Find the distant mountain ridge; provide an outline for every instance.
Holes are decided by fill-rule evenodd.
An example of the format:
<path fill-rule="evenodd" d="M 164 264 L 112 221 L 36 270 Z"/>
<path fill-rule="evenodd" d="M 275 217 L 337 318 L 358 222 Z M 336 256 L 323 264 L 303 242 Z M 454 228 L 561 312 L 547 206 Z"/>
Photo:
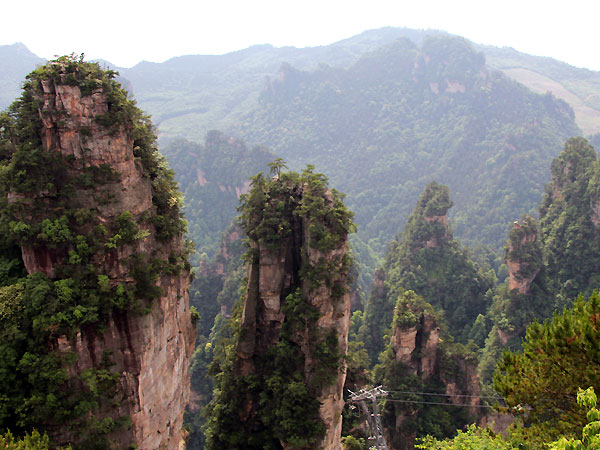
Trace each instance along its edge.
<path fill-rule="evenodd" d="M 450 35 L 442 31 L 386 27 L 368 31 L 326 46 L 302 48 L 288 47 L 277 48 L 270 45 L 257 45 L 223 55 L 190 55 L 175 57 L 161 63 L 141 62 L 131 68 L 120 68 L 102 61 L 120 72 L 123 78 L 130 81 L 140 107 L 151 114 L 163 137 L 183 137 L 203 142 L 205 133 L 212 129 L 229 130 L 247 109 L 255 105 L 266 76 L 275 74 L 283 61 L 301 70 L 316 70 L 322 63 L 337 67 L 349 67 L 363 55 L 403 37 L 420 44 L 427 35 Z M 577 124 L 587 136 L 600 132 L 600 72 L 577 68 L 551 58 L 538 57 L 519 52 L 511 48 L 471 44 L 486 55 L 487 66 L 500 70 L 538 93 L 551 92 L 557 97 L 566 101 L 575 111 Z M 18 94 L 23 76 L 44 60 L 34 55 L 22 44 L 0 46 L 0 109 L 6 108 Z"/>
<path fill-rule="evenodd" d="M 559 86 L 593 112 L 594 87 L 600 73 L 579 69 L 551 60 L 529 56 L 507 49 L 480 47 L 445 32 L 392 28 L 369 31 L 330 45 L 303 49 L 260 45 L 219 56 L 182 56 L 160 63 L 143 62 L 130 69 L 119 69 L 124 83 L 132 88 L 139 106 L 153 117 L 163 144 L 178 136 L 199 142 L 213 129 L 245 139 L 250 146 L 265 145 L 299 170 L 308 161 L 332 178 L 332 184 L 349 193 L 349 203 L 356 212 L 361 237 L 380 252 L 402 226 L 412 204 L 423 187 L 433 179 L 448 184 L 456 201 L 455 216 L 456 236 L 463 240 L 502 246 L 507 225 L 525 210 L 534 213 L 547 178 L 539 168 L 544 167 L 557 155 L 566 137 L 581 135 L 569 106 L 549 96 L 537 96 L 493 71 L 496 66 L 508 74 L 535 72 L 558 80 L 551 87 Z M 427 64 L 428 52 L 420 50 L 428 38 L 438 38 L 440 47 L 433 63 Z M 575 86 L 580 78 L 586 82 L 577 93 L 562 88 L 568 82 Z M 267 100 L 266 90 L 278 85 L 277 101 Z M 367 185 L 351 184 L 356 177 L 367 176 Z M 347 155 L 343 165 L 336 152 Z"/>
<path fill-rule="evenodd" d="M 44 59 L 38 57 L 27 49 L 27 47 L 21 43 L 14 43 L 16 44 L 0 46 L 0 110 L 3 110 L 11 104 L 21 93 L 21 85 L 26 75 L 34 69 L 36 65 L 44 63 Z"/>
<path fill-rule="evenodd" d="M 405 37 L 366 55 L 347 69 L 324 66 L 315 71 L 302 71 L 288 64 L 283 64 L 279 76 L 268 83 L 256 108 L 241 120 L 234 134 L 243 136 L 247 141 L 265 146 L 284 158 L 295 168 L 310 163 L 331 178 L 333 185 L 348 194 L 348 205 L 354 211 L 361 239 L 380 250 L 401 230 L 412 205 L 425 185 L 433 180 L 449 185 L 456 205 L 453 217 L 457 237 L 464 241 L 502 246 L 508 225 L 524 210 L 533 212 L 540 199 L 547 176 L 540 168 L 548 165 L 568 137 L 579 135 L 572 111 L 566 103 L 552 96 L 535 94 L 497 71 L 487 69 L 483 53 L 476 52 L 466 39 L 440 34 L 426 38 L 420 47 Z"/>

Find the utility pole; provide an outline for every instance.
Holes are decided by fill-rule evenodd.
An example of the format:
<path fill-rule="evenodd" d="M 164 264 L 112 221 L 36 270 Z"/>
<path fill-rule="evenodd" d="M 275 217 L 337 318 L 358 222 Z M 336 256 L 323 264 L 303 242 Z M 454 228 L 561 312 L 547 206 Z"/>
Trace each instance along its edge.
<path fill-rule="evenodd" d="M 389 395 L 386 391 L 382 390 L 382 386 L 379 386 L 370 390 L 361 389 L 357 394 L 349 390 L 351 395 L 348 401 L 354 403 L 358 403 L 359 406 L 364 416 L 366 417 L 369 431 L 369 438 L 367 439 L 374 441 L 374 445 L 370 447 L 379 450 L 389 450 L 383 434 L 383 428 L 381 424 L 380 414 L 377 402 L 377 397 Z M 371 413 L 367 404 L 367 400 L 371 400 L 373 412 Z"/>

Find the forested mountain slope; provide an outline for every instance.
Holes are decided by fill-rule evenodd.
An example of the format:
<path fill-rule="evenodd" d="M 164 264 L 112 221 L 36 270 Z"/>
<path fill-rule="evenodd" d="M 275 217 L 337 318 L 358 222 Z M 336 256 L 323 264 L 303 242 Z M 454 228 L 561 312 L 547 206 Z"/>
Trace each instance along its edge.
<path fill-rule="evenodd" d="M 324 64 L 336 67 L 348 67 L 357 61 L 363 54 L 371 52 L 400 38 L 407 38 L 419 45 L 427 35 L 450 36 L 442 31 L 386 27 L 367 31 L 360 34 L 326 46 L 301 48 L 289 47 L 276 48 L 270 45 L 257 45 L 224 55 L 189 55 L 172 58 L 162 63 L 142 62 L 131 68 L 116 68 L 124 78 L 131 81 L 132 86 L 125 82 L 128 89 L 132 87 L 141 106 L 151 114 L 165 136 L 182 137 L 201 141 L 207 131 L 214 129 L 229 130 L 245 111 L 255 107 L 265 76 L 275 73 L 283 61 L 303 70 L 313 70 Z M 574 67 L 556 60 L 521 53 L 513 49 L 474 44 L 477 49 L 485 54 L 488 66 L 503 71 L 510 77 L 541 93 L 550 92 L 569 103 L 575 111 L 578 126 L 587 134 L 600 132 L 598 119 L 600 104 L 600 73 Z M 0 61 L 2 83 L 0 87 L 0 109 L 5 108 L 17 96 L 22 77 L 42 60 L 31 53 L 21 43 L 9 46 L 0 46 L 2 57 Z M 23 66 L 18 72 L 13 72 L 13 66 Z"/>
<path fill-rule="evenodd" d="M 563 151 L 551 164 L 551 182 L 546 186 L 544 198 L 539 207 L 539 222 L 528 216 L 514 224 L 505 247 L 505 260 L 509 273 L 508 282 L 496 287 L 492 306 L 488 313 L 487 318 L 492 327 L 485 345 L 480 364 L 480 373 L 485 380 L 489 381 L 497 360 L 505 349 L 519 349 L 527 326 L 534 320 L 542 321 L 550 318 L 554 313 L 572 305 L 575 298 L 580 294 L 587 296 L 600 287 L 598 275 L 600 268 L 600 235 L 598 214 L 600 199 L 598 191 L 599 169 L 595 150 L 584 138 L 572 138 L 565 143 Z"/>
<path fill-rule="evenodd" d="M 519 52 L 511 48 L 499 48 L 491 46 L 480 46 L 479 49 L 484 52 L 489 66 L 502 71 L 508 76 L 525 85 L 535 92 L 542 93 L 550 92 L 557 97 L 567 102 L 574 110 L 577 123 L 585 134 L 594 134 L 600 132 L 600 72 L 574 67 L 551 58 L 534 56 Z"/>
<path fill-rule="evenodd" d="M 361 238 L 379 250 L 401 229 L 419 192 L 433 179 L 448 185 L 455 200 L 454 222 L 457 236 L 466 241 L 502 245 L 508 224 L 524 212 L 532 211 L 539 201 L 548 174 L 544 171 L 568 137 L 580 134 L 568 104 L 549 95 L 537 95 L 498 72 L 486 69 L 484 56 L 474 51 L 466 40 L 450 37 L 429 37 L 420 48 L 407 39 L 402 39 L 362 58 L 348 69 L 323 67 L 313 72 L 300 71 L 286 64 L 282 66 L 279 79 L 270 81 L 262 95 L 260 107 L 246 116 L 239 129 L 246 139 L 268 147 L 295 167 L 305 163 L 313 164 L 327 175 L 340 190 L 348 194 L 348 203 L 355 212 Z"/>
<path fill-rule="evenodd" d="M 240 196 L 248 191 L 250 184 L 250 176 L 267 169 L 267 164 L 275 158 L 266 148 L 248 148 L 243 141 L 226 136 L 216 131 L 210 131 L 206 136 L 204 145 L 180 139 L 172 141 L 162 148 L 162 152 L 172 163 L 176 178 L 185 197 L 185 211 L 188 222 L 188 234 L 195 243 L 198 253 L 195 257 L 196 262 L 200 259 L 213 256 L 218 247 L 221 235 L 235 217 Z"/>
<path fill-rule="evenodd" d="M 141 106 L 153 115 L 164 143 L 177 135 L 201 141 L 209 129 L 220 129 L 254 144 L 264 144 L 297 168 L 310 161 L 349 196 L 349 203 L 356 212 L 361 238 L 381 253 L 406 216 L 418 193 L 433 177 L 451 187 L 456 204 L 454 220 L 457 238 L 501 246 L 508 223 L 525 211 L 532 213 L 541 193 L 540 187 L 547 179 L 539 167 L 545 167 L 567 137 L 580 134 L 563 103 L 538 97 L 486 68 L 483 58 L 472 50 L 468 42 L 441 32 L 385 28 L 372 30 L 328 46 L 302 49 L 257 46 L 220 56 L 189 56 L 174 58 L 162 64 L 141 63 L 130 69 L 120 69 L 122 77 L 130 83 Z M 587 74 L 591 86 L 595 73 L 554 62 L 544 65 L 542 59 L 481 46 L 490 56 L 489 66 L 501 67 L 536 62 L 534 69 L 551 78 L 555 72 L 575 86 Z M 287 77 L 284 83 L 265 82 L 266 77 L 275 73 L 283 60 L 282 72 Z M 419 63 L 431 51 L 438 56 L 426 64 Z M 429 47 L 422 52 L 415 42 Z M 217 234 L 225 229 L 221 220 Z M 194 201 L 194 195 L 187 194 L 188 201 Z M 543 71 L 556 66 L 552 73 Z"/>
<path fill-rule="evenodd" d="M 258 97 L 266 77 L 276 72 L 283 61 L 305 70 L 315 70 L 321 63 L 339 67 L 346 67 L 352 64 L 364 54 L 392 41 L 398 37 L 398 30 L 390 28 L 366 33 L 326 46 L 302 48 L 288 47 L 277 48 L 270 45 L 255 45 L 245 49 L 223 55 L 190 55 L 173 58 L 163 63 L 142 62 L 130 69 L 119 69 L 122 76 L 132 82 L 137 100 L 146 110 L 150 111 L 161 130 L 168 137 L 184 137 L 198 141 L 202 140 L 206 132 L 212 129 L 231 130 L 246 112 L 253 109 L 258 104 Z M 416 36 L 421 32 L 405 31 Z"/>

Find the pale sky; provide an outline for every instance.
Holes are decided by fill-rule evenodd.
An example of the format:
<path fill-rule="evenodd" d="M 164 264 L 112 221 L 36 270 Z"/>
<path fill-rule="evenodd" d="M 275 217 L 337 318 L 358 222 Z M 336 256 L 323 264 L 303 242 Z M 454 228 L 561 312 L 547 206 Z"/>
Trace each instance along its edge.
<path fill-rule="evenodd" d="M 418 0 L 295 0 L 168 0 L 120 0 L 42 0 L 9 0 L 3 3 L 0 21 L 0 45 L 22 42 L 36 55 L 47 58 L 70 53 L 86 53 L 86 59 L 105 59 L 120 67 L 130 67 L 143 60 L 161 62 L 175 56 L 190 54 L 221 54 L 259 44 L 303 47 L 329 44 L 367 30 L 387 26 L 444 30 L 482 44 L 512 47 L 522 52 L 542 56 L 549 56 L 579 67 L 600 70 L 600 2 L 596 0 Z"/>

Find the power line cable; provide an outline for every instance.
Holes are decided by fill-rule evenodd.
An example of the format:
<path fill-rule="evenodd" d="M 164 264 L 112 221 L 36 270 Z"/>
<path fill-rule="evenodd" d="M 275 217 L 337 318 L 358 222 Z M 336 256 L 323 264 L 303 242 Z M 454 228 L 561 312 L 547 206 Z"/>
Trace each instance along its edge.
<path fill-rule="evenodd" d="M 460 394 L 454 394 L 432 393 L 428 392 L 406 391 L 396 391 L 386 390 L 386 392 L 391 393 L 408 394 L 425 395 L 436 396 L 453 397 L 476 398 L 485 399 L 504 400 L 502 397 L 490 396 L 464 395 Z"/>
<path fill-rule="evenodd" d="M 411 403 L 417 404 L 440 405 L 446 406 L 465 407 L 489 408 L 494 408 L 493 406 L 485 405 L 481 405 L 459 404 L 450 403 L 434 402 L 429 402 L 421 401 L 405 400 L 393 399 L 387 398 L 385 402 Z"/>

